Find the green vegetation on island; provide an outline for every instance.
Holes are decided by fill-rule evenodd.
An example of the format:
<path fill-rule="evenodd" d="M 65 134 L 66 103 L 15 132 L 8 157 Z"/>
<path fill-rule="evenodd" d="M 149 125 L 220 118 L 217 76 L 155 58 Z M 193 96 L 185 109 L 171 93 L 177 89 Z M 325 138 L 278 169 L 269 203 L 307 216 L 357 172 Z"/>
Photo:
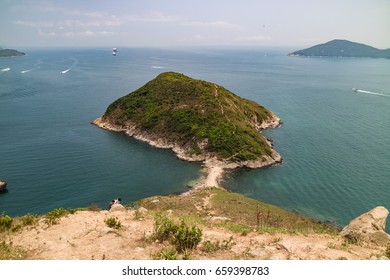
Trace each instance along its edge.
<path fill-rule="evenodd" d="M 390 49 L 381 50 L 367 45 L 353 42 L 345 40 L 336 39 L 323 44 L 316 45 L 307 49 L 299 50 L 289 54 L 289 56 L 312 56 L 319 57 L 323 56 L 332 57 L 360 57 L 383 58 L 390 58 Z"/>
<path fill-rule="evenodd" d="M 259 133 L 259 129 L 278 124 L 280 120 L 270 111 L 255 102 L 240 97 L 232 93 L 223 87 L 210 82 L 190 78 L 182 74 L 171 72 L 161 74 L 135 91 L 117 100 L 111 104 L 101 118 L 101 122 L 125 129 L 130 127 L 143 133 L 147 133 L 149 138 L 161 140 L 183 149 L 188 157 L 210 156 L 230 162 L 239 162 L 251 160 L 257 160 L 264 161 L 272 158 L 275 154 L 267 140 Z"/>
<path fill-rule="evenodd" d="M 26 54 L 24 52 L 20 52 L 16 50 L 12 49 L 1 49 L 0 47 L 0 57 L 7 57 L 22 56 Z"/>

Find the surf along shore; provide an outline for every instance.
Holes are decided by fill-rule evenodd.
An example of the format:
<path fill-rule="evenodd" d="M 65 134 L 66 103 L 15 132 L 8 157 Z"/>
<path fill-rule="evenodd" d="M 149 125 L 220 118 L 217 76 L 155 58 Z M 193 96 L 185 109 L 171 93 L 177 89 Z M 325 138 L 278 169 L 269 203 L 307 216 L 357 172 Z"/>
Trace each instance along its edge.
<path fill-rule="evenodd" d="M 268 144 L 272 150 L 271 156 L 264 156 L 263 158 L 254 160 L 239 162 L 230 162 L 226 160 L 222 160 L 210 154 L 202 155 L 189 155 L 184 148 L 172 142 L 165 141 L 165 140 L 141 130 L 136 128 L 136 125 L 129 123 L 123 126 L 113 124 L 103 119 L 103 115 L 94 120 L 92 124 L 109 131 L 122 132 L 129 136 L 141 141 L 145 142 L 154 147 L 158 148 L 171 149 L 179 159 L 194 162 L 201 162 L 204 167 L 204 174 L 188 192 L 201 188 L 210 187 L 221 187 L 220 181 L 221 181 L 224 175 L 225 171 L 244 167 L 253 169 L 267 167 L 272 165 L 282 163 L 282 156 L 274 149 L 272 144 L 269 139 L 266 139 Z M 260 133 L 263 129 L 273 128 L 277 128 L 283 123 L 274 113 L 272 116 L 256 128 Z"/>

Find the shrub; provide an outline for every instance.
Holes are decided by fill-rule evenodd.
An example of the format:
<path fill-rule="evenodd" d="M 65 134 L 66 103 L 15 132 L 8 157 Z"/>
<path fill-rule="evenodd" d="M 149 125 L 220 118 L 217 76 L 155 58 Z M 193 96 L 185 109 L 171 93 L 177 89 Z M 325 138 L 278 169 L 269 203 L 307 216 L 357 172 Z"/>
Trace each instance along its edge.
<path fill-rule="evenodd" d="M 63 208 L 57 208 L 59 209 L 55 209 L 48 213 L 47 213 L 45 222 L 49 225 L 53 225 L 58 223 L 59 218 L 60 218 L 69 214 L 72 213 L 71 211 Z"/>
<path fill-rule="evenodd" d="M 196 248 L 199 243 L 200 243 L 202 235 L 202 231 L 194 226 L 190 229 L 183 221 L 182 224 L 178 227 L 176 232 L 175 232 L 171 242 L 176 245 L 176 249 L 180 252 L 184 252 L 191 249 Z"/>
<path fill-rule="evenodd" d="M 160 242 L 167 240 L 176 232 L 178 227 L 169 219 L 166 217 L 162 215 L 158 215 L 155 220 L 154 229 L 151 238 Z"/>
<path fill-rule="evenodd" d="M 32 225 L 34 225 L 37 221 L 38 217 L 37 215 L 27 214 L 21 217 L 20 218 L 21 221 L 23 226 Z"/>
<path fill-rule="evenodd" d="M 172 248 L 165 248 L 167 249 L 162 249 L 162 250 L 152 255 L 153 259 L 156 260 L 178 260 L 178 253 L 176 249 Z"/>
<path fill-rule="evenodd" d="M 19 246 L 15 247 L 12 243 L 7 243 L 4 241 L 2 242 L 0 242 L 0 260 L 20 260 L 25 258 L 27 254 L 27 253 L 24 249 Z"/>
<path fill-rule="evenodd" d="M 11 228 L 13 220 L 10 216 L 6 215 L 4 213 L 0 215 L 0 231 L 7 230 Z"/>
<path fill-rule="evenodd" d="M 108 227 L 116 229 L 120 229 L 122 227 L 121 223 L 117 217 L 111 217 L 105 220 L 104 221 Z"/>
<path fill-rule="evenodd" d="M 162 215 L 158 215 L 155 221 L 153 233 L 150 238 L 153 240 L 157 240 L 161 242 L 168 240 L 176 246 L 176 250 L 180 253 L 186 253 L 188 256 L 188 251 L 196 247 L 200 243 L 202 235 L 201 229 L 195 227 L 189 228 L 183 220 L 181 226 L 177 226 L 173 221 Z"/>
<path fill-rule="evenodd" d="M 387 246 L 385 253 L 385 256 L 390 259 L 390 242 Z"/>

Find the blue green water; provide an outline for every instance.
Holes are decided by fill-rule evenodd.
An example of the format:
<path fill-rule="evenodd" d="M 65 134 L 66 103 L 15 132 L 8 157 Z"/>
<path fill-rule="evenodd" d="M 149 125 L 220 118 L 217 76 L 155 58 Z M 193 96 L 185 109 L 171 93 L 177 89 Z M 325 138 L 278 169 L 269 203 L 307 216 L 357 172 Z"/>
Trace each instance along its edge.
<path fill-rule="evenodd" d="M 94 203 L 104 208 L 112 198 L 120 196 L 125 203 L 149 196 L 185 191 L 189 184 L 201 176 L 201 165 L 177 160 L 170 151 L 152 148 L 145 144 L 120 134 L 102 130 L 89 123 L 102 114 L 110 102 L 136 89 L 163 71 L 177 71 L 192 77 L 219 83 L 238 95 L 257 101 L 273 111 L 284 121 L 281 127 L 263 132 L 267 136 L 272 138 L 276 149 L 285 158 L 281 165 L 259 170 L 244 170 L 232 173 L 225 178 L 224 185 L 229 189 L 316 219 L 333 221 L 340 225 L 378 205 L 390 208 L 390 97 L 351 91 L 352 87 L 376 93 L 390 94 L 390 60 L 381 59 L 299 58 L 285 56 L 290 50 L 168 50 L 146 49 L 118 49 L 118 56 L 112 57 L 110 49 L 79 50 L 32 50 L 24 57 L 0 59 L 0 69 L 10 68 L 12 70 L 0 72 L 0 177 L 8 181 L 9 192 L 0 194 L 0 211 L 14 216 L 29 213 L 43 213 L 59 207 L 82 207 Z"/>

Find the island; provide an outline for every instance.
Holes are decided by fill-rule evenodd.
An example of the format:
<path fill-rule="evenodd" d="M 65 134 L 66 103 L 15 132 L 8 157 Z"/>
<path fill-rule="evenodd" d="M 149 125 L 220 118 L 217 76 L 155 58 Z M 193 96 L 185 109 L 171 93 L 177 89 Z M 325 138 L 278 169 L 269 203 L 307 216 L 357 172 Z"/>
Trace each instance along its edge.
<path fill-rule="evenodd" d="M 258 168 L 272 165 L 282 161 L 282 157 L 273 149 L 272 144 L 259 131 L 263 129 L 280 126 L 281 121 L 273 112 L 254 102 L 240 97 L 219 85 L 201 80 L 197 80 L 175 72 L 164 72 L 135 91 L 117 100 L 109 105 L 105 113 L 92 123 L 105 129 L 116 131 L 121 131 L 137 139 L 147 142 L 156 147 L 172 149 L 181 160 L 204 162 L 209 174 L 204 183 L 209 186 L 216 186 L 224 169 L 232 169 L 240 167 Z"/>
<path fill-rule="evenodd" d="M 379 58 L 390 58 L 390 49 L 381 50 L 367 45 L 349 41 L 345 40 L 336 39 L 323 44 L 316 45 L 312 47 L 305 49 L 299 50 L 288 54 L 288 56 L 318 57 L 356 57 Z"/>
<path fill-rule="evenodd" d="M 0 47 L 0 57 L 11 57 L 20 56 L 24 56 L 25 54 L 26 53 L 22 52 L 12 49 L 1 49 Z"/>

